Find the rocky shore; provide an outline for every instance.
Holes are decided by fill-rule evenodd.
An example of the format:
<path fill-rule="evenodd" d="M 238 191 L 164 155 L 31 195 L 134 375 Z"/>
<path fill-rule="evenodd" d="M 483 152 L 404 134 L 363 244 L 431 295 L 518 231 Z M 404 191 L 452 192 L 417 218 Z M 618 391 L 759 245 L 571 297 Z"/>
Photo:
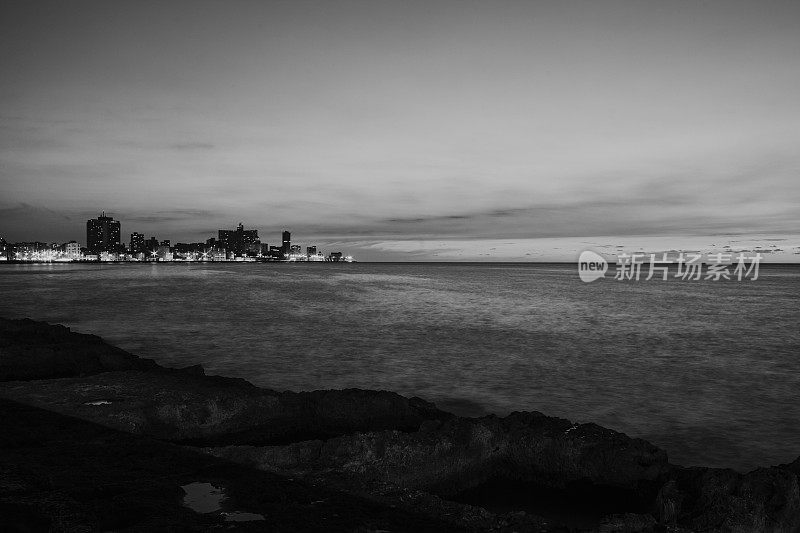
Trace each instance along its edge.
<path fill-rule="evenodd" d="M 743 474 L 724 469 L 686 468 L 669 463 L 666 452 L 645 441 L 592 424 L 580 424 L 534 412 L 517 412 L 505 417 L 458 418 L 421 399 L 403 397 L 392 392 L 360 390 L 279 392 L 256 387 L 244 380 L 205 375 L 201 366 L 170 370 L 105 343 L 99 337 L 74 333 L 65 327 L 26 320 L 0 320 L 0 407 L 5 425 L 0 437 L 0 514 L 4 530 L 102 531 L 106 530 L 401 531 L 800 531 L 800 460 Z M 189 503 L 193 486 L 211 487 L 222 495 L 214 508 L 196 509 Z"/>

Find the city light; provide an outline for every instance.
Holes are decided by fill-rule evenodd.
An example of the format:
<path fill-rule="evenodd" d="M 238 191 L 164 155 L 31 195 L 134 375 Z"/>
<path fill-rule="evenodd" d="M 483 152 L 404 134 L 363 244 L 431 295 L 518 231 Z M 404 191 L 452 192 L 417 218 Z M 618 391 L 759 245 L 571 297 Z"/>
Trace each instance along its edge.
<path fill-rule="evenodd" d="M 355 258 L 337 251 L 326 255 L 315 245 L 305 247 L 291 242 L 291 233 L 284 229 L 281 235 L 280 246 L 270 246 L 260 240 L 257 230 L 246 230 L 241 222 L 235 230 L 219 230 L 217 238 L 211 238 L 202 243 L 178 243 L 173 246 L 168 239 L 158 241 L 154 236 L 146 240 L 144 234 L 136 232 L 130 233 L 130 247 L 120 242 L 121 224 L 103 212 L 101 216 L 87 221 L 87 246 L 83 247 L 75 240 L 64 243 L 26 242 L 9 243 L 0 236 L 0 261 L 31 262 L 140 262 L 144 261 L 159 262 L 181 261 L 292 262 L 354 262 Z"/>
<path fill-rule="evenodd" d="M 161 240 L 151 237 L 146 240 L 144 233 L 134 232 L 130 234 L 130 247 L 121 242 L 121 223 L 103 212 L 99 217 L 86 221 L 86 248 L 74 240 L 66 243 L 23 242 L 9 243 L 0 237 L 0 260 L 23 262 L 134 262 L 149 261 L 160 262 L 179 261 L 294 262 L 354 262 L 353 256 L 336 251 L 326 255 L 315 245 L 305 247 L 291 242 L 291 232 L 283 229 L 279 246 L 270 246 L 260 240 L 257 230 L 245 229 L 243 224 L 239 223 L 236 229 L 219 229 L 217 238 L 208 238 L 205 243 L 178 243 L 173 246 L 169 239 Z"/>

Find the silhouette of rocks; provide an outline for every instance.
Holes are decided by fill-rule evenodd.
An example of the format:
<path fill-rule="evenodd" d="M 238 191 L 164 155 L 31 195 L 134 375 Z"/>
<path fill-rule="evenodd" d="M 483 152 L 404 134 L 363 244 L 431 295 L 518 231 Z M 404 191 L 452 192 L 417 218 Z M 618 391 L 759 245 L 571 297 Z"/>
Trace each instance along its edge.
<path fill-rule="evenodd" d="M 569 421 L 536 413 L 522 412 L 503 418 L 492 416 L 475 419 L 453 418 L 434 430 L 405 433 L 397 431 L 362 433 L 329 439 L 300 442 L 282 446 L 234 446 L 205 450 L 218 456 L 277 472 L 298 475 L 314 472 L 333 472 L 344 475 L 353 475 L 363 481 L 392 483 L 403 487 L 428 491 L 443 496 L 452 496 L 495 478 L 528 482 L 555 488 L 563 488 L 573 482 L 588 481 L 594 484 L 655 493 L 655 482 L 669 471 L 666 453 L 646 441 L 629 437 L 593 424 L 572 425 Z"/>
<path fill-rule="evenodd" d="M 227 531 L 402 531 L 406 530 L 433 531 L 475 529 L 454 527 L 451 523 L 396 509 L 324 487 L 314 487 L 302 482 L 237 465 L 180 446 L 118 431 L 95 424 L 0 398 L 0 415 L 7 427 L 0 434 L 0 528 L 3 532 L 174 531 L 188 532 Z M 206 482 L 222 489 L 227 497 L 220 512 L 198 513 L 184 505 L 182 486 L 196 482 Z M 231 522 L 226 520 L 226 513 L 237 512 L 260 514 L 265 521 Z"/>
<path fill-rule="evenodd" d="M 28 319 L 14 320 L 0 319 L 0 381 L 42 379 L 88 375 L 115 370 L 149 369 L 156 367 L 156 363 L 148 359 L 143 359 L 106 343 L 98 336 L 73 333 L 67 327 L 37 322 Z"/>
<path fill-rule="evenodd" d="M 800 531 L 800 458 L 788 464 L 741 473 L 723 469 L 687 468 L 669 464 L 665 452 L 645 441 L 591 424 L 579 424 L 533 412 L 475 418 L 455 417 L 418 398 L 406 398 L 391 392 L 353 389 L 336 391 L 282 392 L 259 388 L 241 379 L 205 375 L 201 366 L 170 370 L 104 343 L 99 337 L 72 333 L 67 328 L 30 321 L 0 319 L 0 398 L 0 405 L 10 412 L 0 443 L 8 460 L 0 462 L 0 512 L 21 528 L 57 528 L 65 515 L 71 517 L 70 527 L 127 527 L 140 519 L 139 504 L 155 513 L 145 527 L 158 530 L 185 523 L 187 530 L 208 528 L 210 523 L 155 501 L 172 489 L 153 478 L 158 494 L 146 492 L 133 506 L 117 502 L 119 514 L 97 510 L 111 500 L 93 491 L 87 477 L 70 469 L 87 468 L 102 480 L 103 491 L 116 492 L 114 479 L 135 478 L 153 453 L 159 468 L 173 458 L 178 465 L 206 464 L 219 470 L 240 495 L 251 489 L 280 495 L 290 478 L 304 484 L 286 511 L 243 497 L 252 512 L 268 512 L 276 524 L 323 530 L 334 524 L 352 530 L 388 527 L 393 530 L 563 531 L 570 528 L 597 531 L 729 531 L 780 532 Z M 304 499 L 312 488 L 325 492 L 326 513 L 294 516 L 309 512 Z M 69 489 L 69 478 L 75 474 L 77 489 Z M 60 482 L 47 481 L 49 467 Z M 107 469 L 105 478 L 94 471 Z"/>
<path fill-rule="evenodd" d="M 744 474 L 727 469 L 697 468 L 675 468 L 657 496 L 657 518 L 663 524 L 676 524 L 693 531 L 737 531 L 792 532 L 800 530 L 800 493 L 798 487 L 798 476 L 790 470 L 777 467 L 757 469 Z"/>

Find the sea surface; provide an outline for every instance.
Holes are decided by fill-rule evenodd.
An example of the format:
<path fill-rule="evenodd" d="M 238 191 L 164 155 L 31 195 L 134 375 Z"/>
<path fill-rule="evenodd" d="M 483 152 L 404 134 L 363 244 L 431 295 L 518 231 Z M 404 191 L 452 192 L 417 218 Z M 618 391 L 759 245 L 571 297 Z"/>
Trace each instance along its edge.
<path fill-rule="evenodd" d="M 245 378 L 258 385 L 280 390 L 304 390 L 353 387 L 390 390 L 431 400 L 444 409 L 470 416 L 532 409 L 581 422 L 592 422 L 649 440 L 667 450 L 672 463 L 736 468 L 740 470 L 792 461 L 800 455 L 800 266 L 763 266 L 756 281 L 618 281 L 607 279 L 581 283 L 574 265 L 514 264 L 336 264 L 326 263 L 266 264 L 161 264 L 0 265 L 0 317 L 26 317 L 68 325 L 75 331 L 98 334 L 115 345 L 168 366 L 203 365 L 208 373 Z"/>

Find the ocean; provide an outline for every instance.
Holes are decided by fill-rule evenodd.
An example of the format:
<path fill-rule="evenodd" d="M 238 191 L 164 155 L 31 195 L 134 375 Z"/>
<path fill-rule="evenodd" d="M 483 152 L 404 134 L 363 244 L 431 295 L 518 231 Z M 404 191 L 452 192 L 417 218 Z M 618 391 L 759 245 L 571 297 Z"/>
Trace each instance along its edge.
<path fill-rule="evenodd" d="M 531 409 L 581 422 L 592 422 L 650 441 L 666 450 L 672 463 L 734 468 L 741 471 L 794 460 L 800 453 L 800 266 L 763 265 L 756 281 L 618 281 L 608 278 L 589 283 L 580 282 L 575 265 L 520 264 L 254 263 L 68 264 L 0 266 L 0 316 L 41 320 L 68 325 L 75 331 L 97 334 L 113 344 L 168 366 L 204 365 L 208 374 L 242 377 L 258 385 L 279 390 L 305 390 L 354 387 L 388 390 L 433 401 L 440 407 L 469 417 Z"/>

